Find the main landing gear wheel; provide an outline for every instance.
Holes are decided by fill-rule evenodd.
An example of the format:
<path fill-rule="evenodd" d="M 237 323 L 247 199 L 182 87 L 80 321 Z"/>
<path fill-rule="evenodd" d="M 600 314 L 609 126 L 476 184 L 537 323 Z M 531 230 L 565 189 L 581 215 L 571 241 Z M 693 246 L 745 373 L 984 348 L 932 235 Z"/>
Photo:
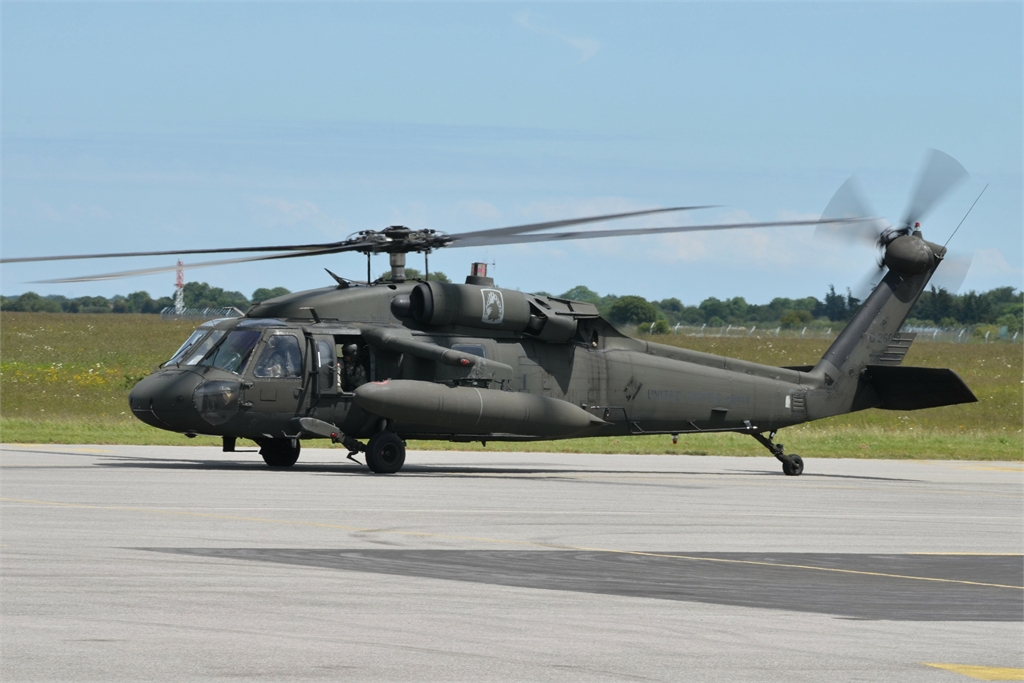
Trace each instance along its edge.
<path fill-rule="evenodd" d="M 263 440 L 259 442 L 261 454 L 266 464 L 273 468 L 284 468 L 293 466 L 298 460 L 301 448 L 299 438 L 277 438 Z"/>
<path fill-rule="evenodd" d="M 803 471 L 803 459 L 798 455 L 792 454 L 794 455 L 788 455 L 788 461 L 783 461 L 783 471 L 786 476 L 799 476 Z"/>
<path fill-rule="evenodd" d="M 366 463 L 370 470 L 379 474 L 388 474 L 398 472 L 405 463 L 405 443 L 396 433 L 384 431 L 375 435 L 368 441 L 365 458 Z"/>

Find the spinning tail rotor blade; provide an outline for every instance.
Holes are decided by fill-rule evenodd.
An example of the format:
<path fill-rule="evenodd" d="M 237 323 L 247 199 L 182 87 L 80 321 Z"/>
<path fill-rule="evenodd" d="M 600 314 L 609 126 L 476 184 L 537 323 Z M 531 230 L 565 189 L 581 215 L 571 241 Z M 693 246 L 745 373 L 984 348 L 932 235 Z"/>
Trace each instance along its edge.
<path fill-rule="evenodd" d="M 887 268 L 883 264 L 878 264 L 866 273 L 850 291 L 852 296 L 862 302 L 867 298 L 870 293 L 874 290 L 885 276 L 887 272 Z"/>
<path fill-rule="evenodd" d="M 866 218 L 874 215 L 863 195 L 857 179 L 851 176 L 836 192 L 822 214 L 822 220 L 839 219 L 863 219 L 852 223 L 823 223 L 815 229 L 815 238 L 831 238 L 850 244 L 861 244 L 874 247 L 877 243 L 879 237 L 890 225 L 882 218 Z"/>
<path fill-rule="evenodd" d="M 958 293 L 970 269 L 973 259 L 973 253 L 947 253 L 938 267 L 930 283 L 938 289 L 943 289 L 952 294 Z"/>
<path fill-rule="evenodd" d="M 902 221 L 902 225 L 911 227 L 932 209 L 943 196 L 968 177 L 968 173 L 962 165 L 949 155 L 931 148 L 926 158 Z"/>

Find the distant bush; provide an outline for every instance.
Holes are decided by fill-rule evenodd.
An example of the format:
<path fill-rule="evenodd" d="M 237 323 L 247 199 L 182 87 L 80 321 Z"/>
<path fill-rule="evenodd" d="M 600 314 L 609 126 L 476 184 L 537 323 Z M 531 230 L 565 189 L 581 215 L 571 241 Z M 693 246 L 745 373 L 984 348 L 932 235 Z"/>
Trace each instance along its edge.
<path fill-rule="evenodd" d="M 638 324 L 644 321 L 651 321 L 659 318 L 659 309 L 653 304 L 638 296 L 622 296 L 609 307 L 608 316 L 612 322 L 622 324 Z"/>
<path fill-rule="evenodd" d="M 271 289 L 265 288 L 259 288 L 254 291 L 250 300 L 254 303 L 266 301 L 266 300 L 292 293 L 287 288 L 281 287 L 276 287 Z"/>
<path fill-rule="evenodd" d="M 805 325 L 809 323 L 813 320 L 813 316 L 809 311 L 803 310 L 792 310 L 785 313 L 780 319 L 780 323 L 783 328 L 790 329 L 799 325 Z"/>

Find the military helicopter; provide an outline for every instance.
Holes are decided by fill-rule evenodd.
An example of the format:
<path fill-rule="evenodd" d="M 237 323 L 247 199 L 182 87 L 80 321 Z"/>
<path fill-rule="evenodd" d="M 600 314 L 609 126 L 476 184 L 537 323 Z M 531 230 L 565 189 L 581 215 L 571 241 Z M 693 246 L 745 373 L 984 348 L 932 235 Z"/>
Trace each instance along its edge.
<path fill-rule="evenodd" d="M 243 317 L 204 322 L 164 364 L 130 390 L 131 413 L 151 426 L 188 435 L 221 435 L 225 452 L 234 450 L 237 438 L 255 440 L 268 467 L 285 468 L 295 465 L 305 439 L 329 439 L 365 456 L 365 464 L 373 473 L 398 473 L 406 459 L 406 439 L 466 441 L 535 441 L 597 436 L 730 432 L 750 435 L 780 461 L 785 475 L 801 475 L 805 464 L 799 455 L 787 453 L 774 436 L 784 427 L 863 409 L 912 410 L 977 401 L 970 390 L 952 370 L 900 366 L 914 337 L 899 329 L 947 253 L 945 247 L 923 239 L 919 219 L 967 173 L 953 158 L 933 150 L 901 223 L 896 227 L 867 215 L 847 185 L 820 220 L 614 229 L 549 233 L 547 229 L 707 207 L 677 207 L 579 218 L 455 234 L 397 226 L 361 232 L 335 243 L 5 259 L 1 262 L 264 251 L 258 255 L 196 264 L 212 265 L 350 252 L 367 255 L 367 281 L 350 280 L 333 274 L 334 286 L 286 295 L 255 304 Z M 500 288 L 487 273 L 485 264 L 474 263 L 464 285 L 406 278 L 406 254 L 446 248 L 679 232 L 814 224 L 822 231 L 865 237 L 879 249 L 882 276 L 857 313 L 815 366 L 775 367 L 634 339 L 601 317 L 593 304 Z M 390 278 L 370 280 L 370 255 L 389 254 Z M 173 270 L 172 266 L 49 281 L 87 281 Z"/>

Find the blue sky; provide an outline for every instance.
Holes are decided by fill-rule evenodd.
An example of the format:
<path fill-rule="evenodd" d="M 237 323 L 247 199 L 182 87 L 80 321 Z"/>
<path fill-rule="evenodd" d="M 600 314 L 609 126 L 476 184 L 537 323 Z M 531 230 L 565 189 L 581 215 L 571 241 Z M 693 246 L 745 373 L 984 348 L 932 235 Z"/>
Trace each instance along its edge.
<path fill-rule="evenodd" d="M 791 4 L 24 4 L 4 2 L 2 10 L 3 255 L 12 256 L 326 241 L 396 223 L 456 232 L 534 221 L 657 206 L 718 203 L 722 208 L 634 225 L 815 217 L 848 175 L 858 174 L 876 211 L 896 222 L 929 146 L 951 153 L 973 176 L 926 219 L 925 236 L 943 243 L 986 183 L 990 186 L 950 246 L 976 257 L 964 289 L 1022 285 L 1022 17 L 1021 3 Z M 871 250 L 816 242 L 809 227 L 450 251 L 431 256 L 431 266 L 461 280 L 473 260 L 487 260 L 502 287 L 559 292 L 581 283 L 599 292 L 699 300 L 740 296 L 757 303 L 854 286 L 873 261 Z M 4 266 L 1 291 L 107 295 L 145 289 L 155 296 L 171 294 L 174 273 L 125 280 L 65 285 L 27 284 L 31 280 L 162 265 L 174 260 L 146 259 Z M 332 284 L 322 267 L 356 278 L 366 274 L 364 257 L 354 254 L 186 271 L 187 278 L 250 294 L 257 287 L 282 285 L 296 290 Z M 376 257 L 373 273 L 385 271 L 386 258 Z"/>

